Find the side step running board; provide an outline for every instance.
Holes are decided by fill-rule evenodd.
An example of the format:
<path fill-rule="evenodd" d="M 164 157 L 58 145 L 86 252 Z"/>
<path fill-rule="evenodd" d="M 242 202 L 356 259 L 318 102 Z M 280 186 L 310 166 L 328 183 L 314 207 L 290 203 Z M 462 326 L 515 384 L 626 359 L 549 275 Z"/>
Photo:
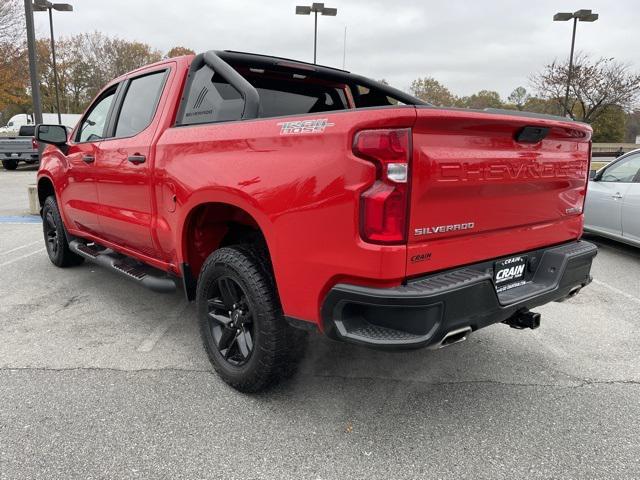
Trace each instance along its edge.
<path fill-rule="evenodd" d="M 109 249 L 106 249 L 94 244 L 87 244 L 77 240 L 72 240 L 69 244 L 70 250 L 90 261 L 107 268 L 138 282 L 145 287 L 153 291 L 161 293 L 172 293 L 176 291 L 176 284 L 173 278 L 167 275 L 166 273 Z"/>

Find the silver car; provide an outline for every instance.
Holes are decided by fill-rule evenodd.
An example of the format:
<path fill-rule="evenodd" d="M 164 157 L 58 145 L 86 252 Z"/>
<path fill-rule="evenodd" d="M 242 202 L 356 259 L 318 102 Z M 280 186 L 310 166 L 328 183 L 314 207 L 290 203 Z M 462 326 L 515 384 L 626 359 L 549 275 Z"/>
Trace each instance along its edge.
<path fill-rule="evenodd" d="M 604 236 L 640 247 L 640 149 L 625 154 L 607 166 L 597 171 L 595 175 L 589 182 L 585 205 L 585 231 Z"/>

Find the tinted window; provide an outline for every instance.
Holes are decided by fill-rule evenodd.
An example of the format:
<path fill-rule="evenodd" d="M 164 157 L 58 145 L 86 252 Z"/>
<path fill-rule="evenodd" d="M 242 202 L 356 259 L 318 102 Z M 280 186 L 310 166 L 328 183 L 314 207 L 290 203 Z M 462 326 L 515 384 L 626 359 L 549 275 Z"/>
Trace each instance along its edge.
<path fill-rule="evenodd" d="M 181 124 L 195 124 L 234 120 L 240 120 L 244 107 L 244 102 L 240 93 L 211 69 L 207 65 L 196 72 L 192 81 Z"/>
<path fill-rule="evenodd" d="M 80 142 L 93 141 L 99 140 L 103 138 L 104 133 L 109 110 L 114 99 L 115 91 L 114 87 L 101 97 L 91 108 L 89 112 L 82 121 L 76 140 Z"/>
<path fill-rule="evenodd" d="M 600 181 L 607 182 L 616 182 L 629 183 L 633 182 L 640 169 L 640 153 L 626 158 L 618 162 L 605 170 Z"/>
<path fill-rule="evenodd" d="M 357 94 L 353 96 L 356 108 L 362 108 L 384 106 L 399 104 L 398 100 L 392 98 L 386 95 L 384 92 L 358 85 L 356 89 Z"/>
<path fill-rule="evenodd" d="M 33 125 L 30 125 L 26 126 L 21 126 L 19 130 L 18 136 L 34 136 L 35 132 L 35 126 Z"/>
<path fill-rule="evenodd" d="M 303 92 L 299 91 L 288 91 L 283 88 L 264 88 L 258 87 L 257 89 L 260 96 L 261 104 L 260 117 L 272 117 L 340 110 L 345 108 L 341 101 L 337 96 L 335 92 L 331 93 L 325 90 L 309 89 Z"/>
<path fill-rule="evenodd" d="M 141 132 L 150 124 L 155 112 L 157 104 L 161 94 L 165 76 L 165 71 L 161 71 L 155 73 L 136 78 L 130 81 L 120 111 L 118 118 L 115 135 L 117 137 L 126 137 L 135 135 Z"/>
<path fill-rule="evenodd" d="M 312 83 L 307 79 L 292 80 L 284 79 L 274 79 L 266 77 L 250 76 L 246 79 L 256 88 L 260 97 L 260 117 L 264 118 L 291 115 L 296 115 L 347 109 L 344 90 L 318 83 Z"/>
<path fill-rule="evenodd" d="M 276 79 L 251 74 L 244 77 L 256 88 L 260 98 L 260 109 L 259 116 L 263 118 L 340 110 L 347 109 L 347 100 L 343 89 L 310 81 L 305 78 L 294 80 L 282 78 Z M 236 120 L 241 118 L 244 107 L 244 100 L 239 92 L 206 65 L 196 73 L 192 81 L 181 124 L 192 124 Z"/>

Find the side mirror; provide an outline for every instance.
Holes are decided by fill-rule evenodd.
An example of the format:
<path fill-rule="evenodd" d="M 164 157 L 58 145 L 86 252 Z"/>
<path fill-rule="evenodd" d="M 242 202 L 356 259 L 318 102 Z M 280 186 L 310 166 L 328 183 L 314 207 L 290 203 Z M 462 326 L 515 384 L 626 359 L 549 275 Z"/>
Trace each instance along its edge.
<path fill-rule="evenodd" d="M 591 180 L 595 181 L 595 179 L 597 171 L 595 170 L 590 170 L 589 173 L 589 180 Z"/>
<path fill-rule="evenodd" d="M 36 126 L 35 137 L 37 141 L 57 146 L 62 152 L 66 154 L 68 147 L 67 143 L 68 135 L 66 127 L 62 125 L 51 125 L 41 124 Z"/>

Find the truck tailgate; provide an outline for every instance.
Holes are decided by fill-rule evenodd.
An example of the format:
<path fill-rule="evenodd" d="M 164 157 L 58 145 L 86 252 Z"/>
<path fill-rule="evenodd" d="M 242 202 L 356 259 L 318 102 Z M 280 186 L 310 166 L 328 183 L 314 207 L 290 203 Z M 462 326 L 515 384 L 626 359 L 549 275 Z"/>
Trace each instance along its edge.
<path fill-rule="evenodd" d="M 591 128 L 586 124 L 525 115 L 417 108 L 416 124 L 413 129 L 413 154 L 407 265 L 407 272 L 410 276 L 513 254 L 578 238 L 582 230 L 582 213 L 589 167 Z"/>
<path fill-rule="evenodd" d="M 0 154 L 28 153 L 33 151 L 32 137 L 0 137 Z"/>

